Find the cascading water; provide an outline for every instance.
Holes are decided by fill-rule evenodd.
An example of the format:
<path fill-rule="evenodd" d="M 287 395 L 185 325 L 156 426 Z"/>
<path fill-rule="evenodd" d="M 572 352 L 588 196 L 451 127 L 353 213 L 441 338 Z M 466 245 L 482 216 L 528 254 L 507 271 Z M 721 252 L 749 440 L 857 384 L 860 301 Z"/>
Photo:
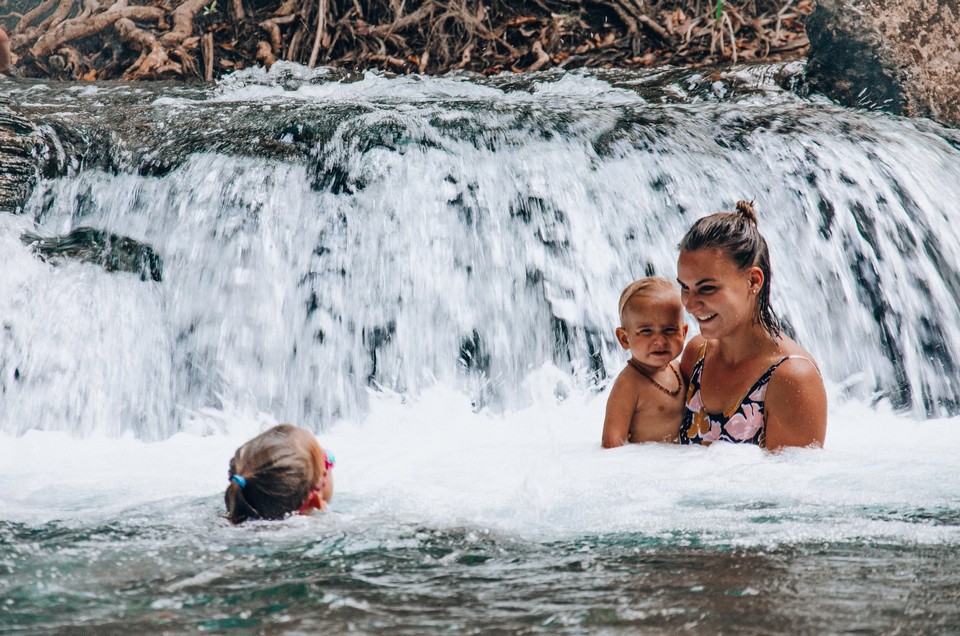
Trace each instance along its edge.
<path fill-rule="evenodd" d="M 211 90 L 187 87 L 63 86 L 8 81 L 0 87 L 14 109 L 37 124 L 48 170 L 19 214 L 0 214 L 0 481 L 1 553 L 1 625 L 47 627 L 67 624 L 42 617 L 54 581 L 92 627 L 132 614 L 174 629 L 264 628 L 275 619 L 230 605 L 233 585 L 248 606 L 275 591 L 299 628 L 318 627 L 298 611 L 294 580 L 323 581 L 323 593 L 304 592 L 332 624 L 372 631 L 485 625 L 514 632 L 527 622 L 501 604 L 495 613 L 471 595 L 476 576 L 527 591 L 521 606 L 542 628 L 588 626 L 720 629 L 743 624 L 741 614 L 717 624 L 676 609 L 692 591 L 709 590 L 699 611 L 722 616 L 730 597 L 766 597 L 756 578 L 725 585 L 727 573 L 752 559 L 770 588 L 841 580 L 834 594 L 871 595 L 891 580 L 863 584 L 842 561 L 866 540 L 871 561 L 902 567 L 882 546 L 935 546 L 906 552 L 916 569 L 934 573 L 958 540 L 959 491 L 940 477 L 956 472 L 960 433 L 952 416 L 960 407 L 960 232 L 951 219 L 960 193 L 960 137 L 933 124 L 841 109 L 777 86 L 803 69 L 796 66 L 739 69 L 714 80 L 691 72 L 540 74 L 520 79 L 347 77 L 278 63 L 272 70 L 237 73 Z M 785 325 L 821 364 L 831 400 L 827 450 L 767 456 L 755 450 L 654 447 L 598 451 L 605 388 L 625 360 L 613 338 L 617 297 L 624 284 L 644 274 L 675 275 L 676 243 L 696 217 L 753 198 L 773 258 L 773 301 Z M 244 534 L 217 517 L 227 459 L 236 445 L 264 426 L 283 420 L 320 432 L 340 457 L 334 512 Z M 163 261 L 161 281 L 68 259 L 42 262 L 20 235 L 61 236 L 83 225 L 148 244 Z M 638 609 L 636 596 L 669 587 L 640 553 L 674 564 L 684 590 Z M 144 583 L 113 583 L 140 553 L 167 575 Z M 371 567 L 395 594 L 350 591 Z M 75 568 L 90 557 L 106 572 L 87 592 Z M 432 568 L 452 568 L 451 602 L 430 583 Z M 397 602 L 417 609 L 425 623 L 382 618 Z M 817 632 L 824 609 L 783 616 Z M 659 580 L 638 591 L 610 572 L 637 573 Z M 83 594 L 112 596 L 125 588 L 138 600 L 100 605 Z M 956 608 L 933 613 L 939 626 L 960 624 Z M 732 546 L 760 546 L 773 553 L 724 556 Z M 551 579 L 557 571 L 582 573 L 569 590 Z M 894 629 L 898 623 L 851 620 L 846 627 Z M 287 575 L 289 553 L 305 568 Z M 798 568 L 793 584 L 776 572 Z M 749 624 L 767 630 L 761 611 Z M 565 599 L 544 610 L 543 596 Z M 933 457 L 922 439 L 938 438 Z"/>
<path fill-rule="evenodd" d="M 827 109 L 816 120 L 795 116 L 796 103 L 781 92 L 774 103 L 747 99 L 664 105 L 592 78 L 551 77 L 508 88 L 447 79 L 411 96 L 390 98 L 381 78 L 350 84 L 302 82 L 282 95 L 261 87 L 255 74 L 226 85 L 212 98 L 159 99 L 145 104 L 170 148 L 187 145 L 240 117 L 264 119 L 243 143 L 250 149 L 286 144 L 303 148 L 302 161 L 218 154 L 218 143 L 175 159 L 126 137 L 120 146 L 141 157 L 141 172 L 168 163 L 161 176 L 87 170 L 41 183 L 19 219 L 7 221 L 10 242 L 21 229 L 60 234 L 83 224 L 141 238 L 164 256 L 166 276 L 162 283 L 142 285 L 84 267 L 26 267 L 27 248 L 9 249 L 20 293 L 5 294 L 4 430 L 19 433 L 32 428 L 164 438 L 181 428 L 183 413 L 227 403 L 318 427 L 361 412 L 367 386 L 414 393 L 436 381 L 471 390 L 478 407 L 513 408 L 524 403 L 521 383 L 531 370 L 550 362 L 577 378 L 580 386 L 603 378 L 620 363 L 612 336 L 615 300 L 624 283 L 650 272 L 673 277 L 676 242 L 693 219 L 744 198 L 756 200 L 775 265 L 774 301 L 794 334 L 821 360 L 827 377 L 855 396 L 884 396 L 919 413 L 951 413 L 958 405 L 960 239 L 947 218 L 950 202 L 959 199 L 958 152 L 944 139 L 888 121 Z M 407 92 L 420 88 L 414 80 L 396 80 Z M 182 122 L 197 107 L 209 116 Z"/>

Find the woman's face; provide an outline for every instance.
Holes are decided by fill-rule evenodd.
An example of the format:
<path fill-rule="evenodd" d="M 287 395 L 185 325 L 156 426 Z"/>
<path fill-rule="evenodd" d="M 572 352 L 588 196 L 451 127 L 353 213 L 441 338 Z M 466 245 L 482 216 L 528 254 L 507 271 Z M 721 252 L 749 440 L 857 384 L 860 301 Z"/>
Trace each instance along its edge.
<path fill-rule="evenodd" d="M 715 339 L 732 334 L 740 328 L 753 324 L 758 293 L 763 283 L 763 272 L 755 266 L 741 271 L 724 253 L 714 248 L 681 252 L 678 261 L 678 281 L 681 287 L 681 299 L 685 308 L 698 322 L 701 335 L 708 339 Z"/>

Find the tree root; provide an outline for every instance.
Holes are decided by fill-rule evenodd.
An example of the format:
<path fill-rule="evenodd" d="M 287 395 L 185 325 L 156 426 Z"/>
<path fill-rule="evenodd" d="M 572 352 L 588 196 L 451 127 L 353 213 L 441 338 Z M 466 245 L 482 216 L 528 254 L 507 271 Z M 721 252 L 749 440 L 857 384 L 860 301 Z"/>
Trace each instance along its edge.
<path fill-rule="evenodd" d="M 140 58 L 124 72 L 122 79 L 157 79 L 164 76 L 177 75 L 182 75 L 182 66 L 170 60 L 167 50 L 153 34 L 137 27 L 131 19 L 123 18 L 116 22 L 114 26 L 121 40 L 133 49 L 140 51 Z"/>
<path fill-rule="evenodd" d="M 221 0 L 220 7 L 212 0 L 45 0 L 21 16 L 7 16 L 11 56 L 23 76 L 106 79 L 216 78 L 219 74 L 257 63 L 269 67 L 281 58 L 309 66 L 326 65 L 357 69 L 375 67 L 399 73 L 442 73 L 456 68 L 486 73 L 542 70 L 553 67 L 634 67 L 668 63 L 690 65 L 801 57 L 808 46 L 802 22 L 812 9 L 812 0 L 725 0 L 717 17 L 715 0 L 401 0 L 257 0 Z"/>
<path fill-rule="evenodd" d="M 209 0 L 184 0 L 172 13 L 173 28 L 160 38 L 161 43 L 166 46 L 177 45 L 192 34 L 194 19 L 197 13 L 205 4 L 209 4 Z"/>
<path fill-rule="evenodd" d="M 116 8 L 119 4 L 124 4 L 122 0 L 106 11 L 84 19 L 79 18 L 65 21 L 60 23 L 38 39 L 36 44 L 29 50 L 30 55 L 39 58 L 48 55 L 53 51 L 67 42 L 97 34 L 120 19 L 125 18 L 159 21 L 163 16 L 163 11 L 155 7 L 143 7 L 139 6 Z"/>

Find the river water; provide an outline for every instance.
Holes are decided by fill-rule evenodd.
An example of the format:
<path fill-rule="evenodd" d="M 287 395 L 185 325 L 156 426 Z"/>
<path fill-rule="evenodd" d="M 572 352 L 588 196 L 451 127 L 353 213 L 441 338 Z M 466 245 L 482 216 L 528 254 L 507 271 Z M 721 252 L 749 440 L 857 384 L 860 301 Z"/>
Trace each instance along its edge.
<path fill-rule="evenodd" d="M 894 632 L 956 633 L 960 628 L 960 385 L 959 232 L 954 221 L 960 193 L 960 137 L 932 123 L 842 109 L 802 92 L 802 66 L 754 67 L 702 76 L 694 71 L 547 73 L 519 78 L 363 76 L 277 64 L 272 70 L 237 73 L 213 87 L 77 85 L 1 80 L 0 98 L 32 123 L 45 171 L 19 213 L 0 215 L 0 633 L 90 632 L 379 633 Z M 627 282 L 645 274 L 675 275 L 676 243 L 693 219 L 753 198 L 774 259 L 773 300 L 791 332 L 822 364 L 830 401 L 827 448 L 768 454 L 753 448 L 646 445 L 601 451 L 599 438 L 608 383 L 626 361 L 613 338 L 617 295 Z M 335 500 L 327 513 L 232 528 L 221 516 L 227 463 L 238 444 L 282 420 L 310 427 L 337 456 Z M 73 260 L 42 262 L 19 239 L 24 232 L 57 237 L 83 225 L 144 241 L 164 260 L 161 282 Z"/>

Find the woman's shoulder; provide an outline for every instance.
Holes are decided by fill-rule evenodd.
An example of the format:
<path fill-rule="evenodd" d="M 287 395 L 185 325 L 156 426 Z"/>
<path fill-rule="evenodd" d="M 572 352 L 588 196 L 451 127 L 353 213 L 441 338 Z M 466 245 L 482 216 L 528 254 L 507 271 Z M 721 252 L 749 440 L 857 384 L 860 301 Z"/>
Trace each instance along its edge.
<path fill-rule="evenodd" d="M 812 371 L 818 376 L 820 375 L 819 365 L 813 356 L 804 348 L 795 341 L 785 336 L 781 336 L 778 345 L 778 371 L 781 367 L 785 373 L 793 374 L 794 370 L 802 376 L 807 374 Z"/>
<path fill-rule="evenodd" d="M 824 392 L 824 386 L 820 368 L 814 357 L 805 349 L 793 340 L 785 338 L 780 344 L 778 356 L 773 362 L 768 393 L 768 399 L 778 402 L 782 398 L 792 399 L 798 395 L 818 395 Z"/>

